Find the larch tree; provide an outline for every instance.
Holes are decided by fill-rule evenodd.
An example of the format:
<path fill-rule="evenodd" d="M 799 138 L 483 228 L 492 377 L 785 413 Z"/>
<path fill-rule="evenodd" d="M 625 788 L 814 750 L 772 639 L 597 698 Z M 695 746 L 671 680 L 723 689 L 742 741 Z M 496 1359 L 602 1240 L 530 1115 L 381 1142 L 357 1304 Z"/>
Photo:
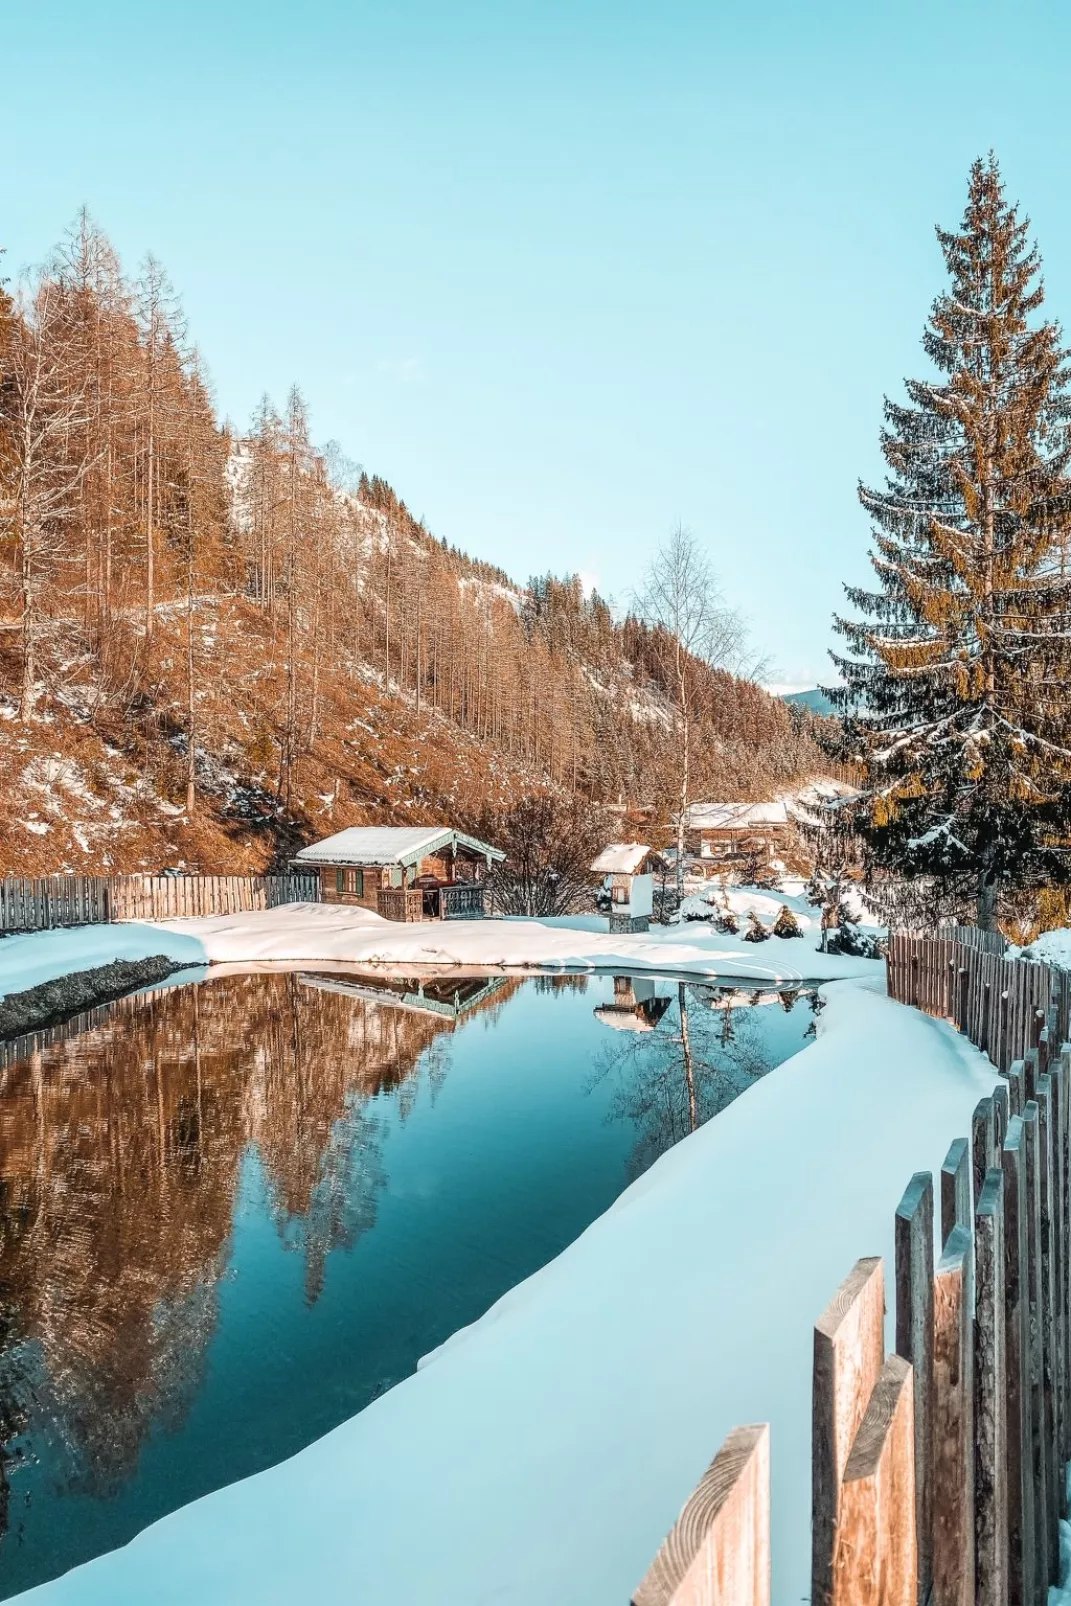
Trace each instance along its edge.
<path fill-rule="evenodd" d="M 833 696 L 845 719 L 846 753 L 864 763 L 866 780 L 856 818 L 871 864 L 897 878 L 918 878 L 935 888 L 945 908 L 972 902 L 979 926 L 992 927 L 1002 890 L 1069 880 L 1067 840 L 1071 822 L 1071 580 L 1066 559 L 1071 524 L 1069 363 L 1057 324 L 1037 318 L 1044 295 L 1038 250 L 1028 239 L 1029 224 L 1007 200 L 993 156 L 972 166 L 966 209 L 958 231 L 937 230 L 950 282 L 933 304 L 923 340 L 936 377 L 907 382 L 907 405 L 886 399 L 882 448 L 889 472 L 883 489 L 860 488 L 860 497 L 873 522 L 875 588 L 846 588 L 857 618 L 835 620 L 850 652 L 834 658 L 844 680 Z"/>
<path fill-rule="evenodd" d="M 676 884 L 678 896 L 683 896 L 685 819 L 691 800 L 691 742 L 705 685 L 704 667 L 740 664 L 748 636 L 742 616 L 727 605 L 708 561 L 691 533 L 679 525 L 657 554 L 648 571 L 638 603 L 641 616 L 652 627 L 651 642 L 666 689 L 674 701 L 679 751 Z"/>

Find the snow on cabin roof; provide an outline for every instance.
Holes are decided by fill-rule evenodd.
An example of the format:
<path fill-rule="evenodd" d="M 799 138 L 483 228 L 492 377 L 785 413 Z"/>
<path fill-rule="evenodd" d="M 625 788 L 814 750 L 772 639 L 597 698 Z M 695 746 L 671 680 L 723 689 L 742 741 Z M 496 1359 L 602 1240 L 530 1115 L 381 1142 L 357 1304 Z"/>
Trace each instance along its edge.
<path fill-rule="evenodd" d="M 592 872 L 600 874 L 636 874 L 644 860 L 652 851 L 649 845 L 636 843 L 611 844 L 602 851 L 591 866 Z"/>
<path fill-rule="evenodd" d="M 631 1008 L 609 1005 L 594 1008 L 593 1014 L 601 1023 L 616 1030 L 632 1031 L 641 1033 L 654 1032 L 657 1024 L 641 1012 Z"/>
<path fill-rule="evenodd" d="M 694 829 L 720 829 L 745 828 L 761 825 L 783 825 L 788 823 L 790 817 L 786 800 L 780 799 L 772 802 L 749 803 L 745 802 L 695 804 L 689 808 L 687 818 L 689 826 Z"/>
<path fill-rule="evenodd" d="M 410 864 L 439 849 L 453 845 L 463 846 L 479 854 L 501 860 L 505 854 L 491 846 L 465 834 L 446 827 L 351 827 L 300 850 L 294 862 L 333 865 L 344 864 L 363 865 Z"/>

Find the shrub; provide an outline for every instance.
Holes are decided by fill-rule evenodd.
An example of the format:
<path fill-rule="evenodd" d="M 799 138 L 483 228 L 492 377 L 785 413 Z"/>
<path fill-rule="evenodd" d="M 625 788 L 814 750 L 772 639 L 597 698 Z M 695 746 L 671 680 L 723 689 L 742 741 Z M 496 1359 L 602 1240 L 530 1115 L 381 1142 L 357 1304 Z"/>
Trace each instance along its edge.
<path fill-rule="evenodd" d="M 771 934 L 770 930 L 764 926 L 761 920 L 754 911 L 749 911 L 749 928 L 744 934 L 743 941 L 757 943 L 767 941 Z"/>
<path fill-rule="evenodd" d="M 734 911 L 727 907 L 716 915 L 714 922 L 716 930 L 721 933 L 735 935 L 739 933 L 739 921 Z"/>
<path fill-rule="evenodd" d="M 773 935 L 782 938 L 802 938 L 804 934 L 794 913 L 787 904 L 783 904 L 781 909 L 773 926 Z"/>

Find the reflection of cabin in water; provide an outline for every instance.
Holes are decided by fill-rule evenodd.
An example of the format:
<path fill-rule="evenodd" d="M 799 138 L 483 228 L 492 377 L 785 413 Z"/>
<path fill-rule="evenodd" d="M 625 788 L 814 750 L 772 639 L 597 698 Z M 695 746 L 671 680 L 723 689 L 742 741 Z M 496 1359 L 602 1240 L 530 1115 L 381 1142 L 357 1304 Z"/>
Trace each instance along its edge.
<path fill-rule="evenodd" d="M 391 920 L 408 921 L 482 917 L 486 912 L 486 876 L 492 864 L 503 859 L 505 854 L 485 843 L 449 827 L 351 827 L 301 850 L 291 863 L 297 871 L 319 870 L 322 900 L 364 906 Z"/>
<path fill-rule="evenodd" d="M 637 843 L 615 843 L 605 848 L 591 866 L 592 873 L 603 876 L 603 887 L 610 900 L 609 922 L 611 932 L 648 931 L 653 907 L 653 874 L 662 861 L 649 845 Z"/>
<path fill-rule="evenodd" d="M 596 1008 L 593 1013 L 600 1022 L 615 1029 L 642 1032 L 653 1032 L 670 1006 L 670 997 L 657 995 L 653 981 L 627 976 L 614 976 L 614 1002 Z"/>
<path fill-rule="evenodd" d="M 450 973 L 442 976 L 362 978 L 326 973 L 298 973 L 302 985 L 405 1011 L 436 1015 L 452 1024 L 481 1007 L 497 993 L 508 987 L 514 979 L 505 975 L 459 976 Z"/>

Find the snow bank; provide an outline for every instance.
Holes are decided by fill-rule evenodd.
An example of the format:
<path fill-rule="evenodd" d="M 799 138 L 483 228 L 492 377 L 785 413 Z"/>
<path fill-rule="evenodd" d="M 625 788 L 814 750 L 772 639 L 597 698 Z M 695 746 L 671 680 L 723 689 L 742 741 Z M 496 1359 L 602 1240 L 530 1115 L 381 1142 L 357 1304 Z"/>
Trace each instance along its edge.
<path fill-rule="evenodd" d="M 66 974 L 102 966 L 117 960 L 135 960 L 160 955 L 194 967 L 207 963 L 207 952 L 197 937 L 176 927 L 168 929 L 147 924 L 119 922 L 0 938 L 0 998 L 56 979 Z"/>
<path fill-rule="evenodd" d="M 1020 950 L 1011 947 L 1008 952 L 1008 957 L 1013 957 L 1017 954 L 1026 959 L 1044 962 L 1061 969 L 1071 970 L 1071 929 L 1060 928 L 1043 933 L 1033 943 Z"/>
<path fill-rule="evenodd" d="M 82 927 L 0 940 L 0 996 L 115 959 L 164 954 L 182 963 L 278 964 L 343 963 L 401 968 L 420 966 L 484 968 L 576 968 L 667 971 L 788 983 L 875 974 L 879 967 L 872 961 L 822 955 L 806 944 L 773 940 L 759 948 L 694 924 L 654 929 L 647 935 L 608 935 L 608 921 L 592 916 L 539 920 L 509 919 L 398 924 L 360 907 L 332 904 L 292 904 L 269 910 L 214 917 Z"/>
<path fill-rule="evenodd" d="M 817 1043 L 775 1069 L 700 1131 L 666 1155 L 571 1247 L 435 1353 L 419 1371 L 298 1457 L 175 1512 L 123 1548 L 21 1598 L 47 1606 L 291 1606 L 297 1601 L 456 1606 L 622 1606 L 729 1428 L 758 1419 L 772 1422 L 774 1601 L 797 1601 L 809 1594 L 810 1374 L 813 1322 L 859 1255 L 881 1253 L 892 1275 L 894 1209 L 913 1170 L 938 1171 L 950 1140 L 969 1131 L 973 1106 L 995 1081 L 991 1065 L 950 1027 L 885 999 L 877 985 L 832 988 Z"/>

